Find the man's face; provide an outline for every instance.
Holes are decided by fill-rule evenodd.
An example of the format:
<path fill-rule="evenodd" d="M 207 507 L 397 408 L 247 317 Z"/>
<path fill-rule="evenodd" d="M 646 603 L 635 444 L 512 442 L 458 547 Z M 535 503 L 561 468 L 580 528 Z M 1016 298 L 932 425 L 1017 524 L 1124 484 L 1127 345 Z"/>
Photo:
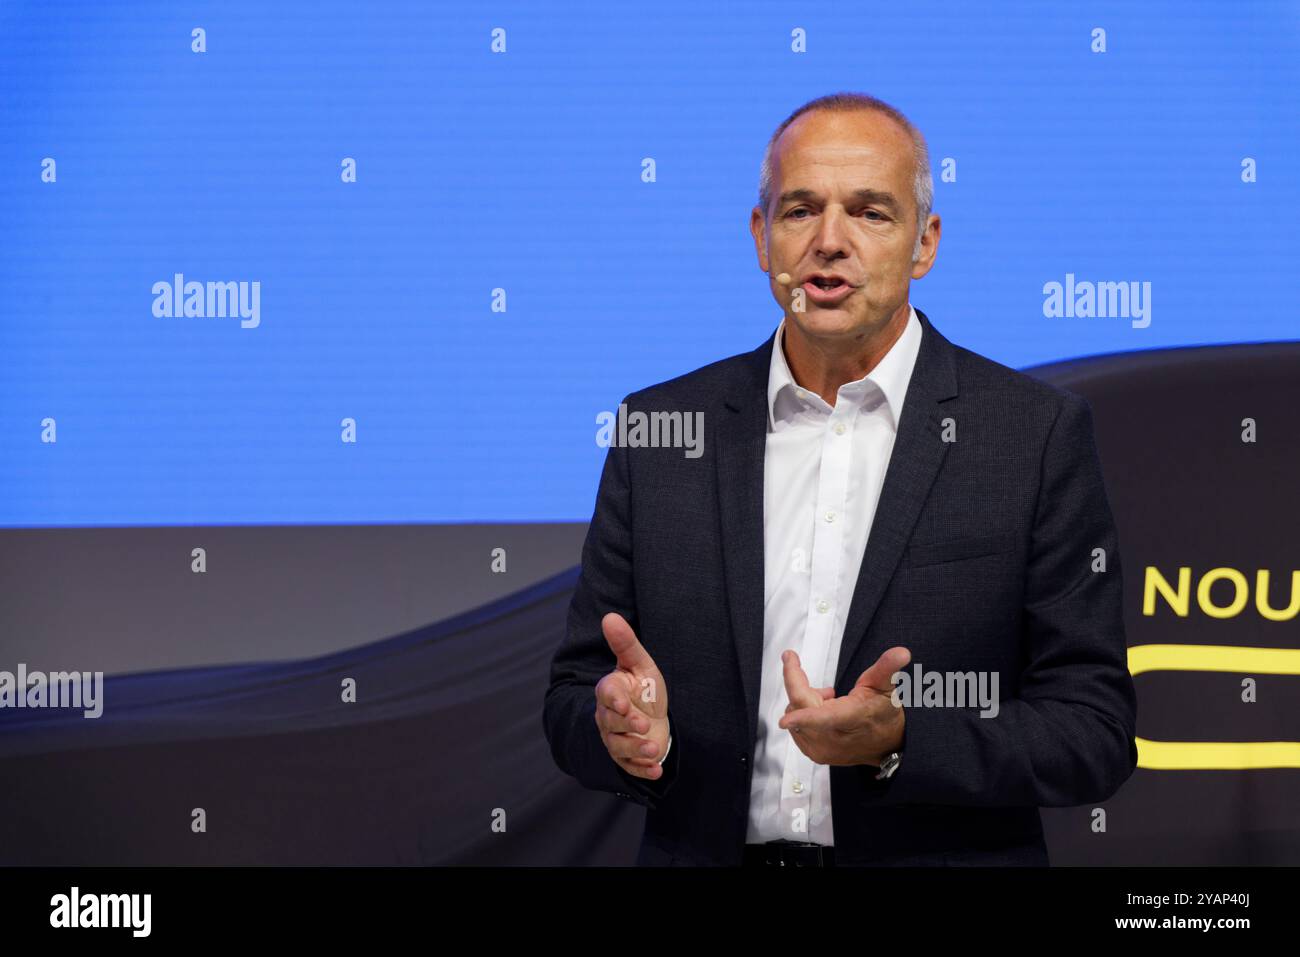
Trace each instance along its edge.
<path fill-rule="evenodd" d="M 906 319 L 909 279 L 923 277 L 933 264 L 939 237 L 939 217 L 930 216 L 917 263 L 912 261 L 917 225 L 912 141 L 906 131 L 885 115 L 864 111 L 843 113 L 815 110 L 800 117 L 786 129 L 773 150 L 772 207 L 766 212 L 756 205 L 750 219 L 761 268 L 769 273 L 772 292 L 791 322 L 810 339 L 860 341 L 874 336 L 895 319 Z M 842 284 L 825 290 L 809 278 L 818 273 L 840 277 Z M 783 271 L 793 277 L 789 287 L 777 283 L 774 278 Z"/>

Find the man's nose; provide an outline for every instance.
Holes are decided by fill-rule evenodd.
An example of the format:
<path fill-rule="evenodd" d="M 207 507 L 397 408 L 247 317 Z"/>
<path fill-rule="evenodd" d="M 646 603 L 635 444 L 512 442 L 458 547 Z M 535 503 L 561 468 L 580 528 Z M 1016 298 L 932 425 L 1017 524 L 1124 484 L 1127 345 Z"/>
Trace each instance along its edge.
<path fill-rule="evenodd" d="M 824 211 L 820 221 L 816 241 L 816 252 L 823 256 L 834 256 L 845 252 L 847 239 L 847 213 L 840 206 L 830 205 Z"/>

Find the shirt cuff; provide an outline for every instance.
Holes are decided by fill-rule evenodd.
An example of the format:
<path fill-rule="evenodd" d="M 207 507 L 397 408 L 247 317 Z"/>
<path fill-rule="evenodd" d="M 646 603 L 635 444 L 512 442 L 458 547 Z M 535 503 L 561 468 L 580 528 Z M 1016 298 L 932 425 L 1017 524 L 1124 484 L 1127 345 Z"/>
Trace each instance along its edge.
<path fill-rule="evenodd" d="M 668 742 L 666 747 L 664 756 L 659 760 L 658 764 L 662 766 L 667 757 L 669 752 L 671 748 L 672 740 L 671 731 L 668 737 Z"/>

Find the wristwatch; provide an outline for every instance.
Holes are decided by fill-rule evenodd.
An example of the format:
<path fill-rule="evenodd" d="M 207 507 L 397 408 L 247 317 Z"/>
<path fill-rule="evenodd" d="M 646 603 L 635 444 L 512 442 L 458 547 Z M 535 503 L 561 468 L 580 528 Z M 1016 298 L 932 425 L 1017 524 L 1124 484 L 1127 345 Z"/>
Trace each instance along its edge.
<path fill-rule="evenodd" d="M 891 752 L 882 762 L 880 766 L 879 771 L 875 777 L 876 780 L 882 780 L 890 778 L 894 773 L 901 762 L 901 756 L 900 752 Z"/>

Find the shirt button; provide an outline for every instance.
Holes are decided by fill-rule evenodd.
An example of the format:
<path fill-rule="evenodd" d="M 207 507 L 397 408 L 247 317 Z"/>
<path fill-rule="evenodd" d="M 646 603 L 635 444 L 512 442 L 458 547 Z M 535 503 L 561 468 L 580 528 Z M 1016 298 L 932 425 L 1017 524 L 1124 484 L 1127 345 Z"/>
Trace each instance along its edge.
<path fill-rule="evenodd" d="M 840 435 L 844 434 L 845 430 L 845 425 L 842 423 L 837 423 L 834 427 L 835 433 Z"/>
<path fill-rule="evenodd" d="M 824 599 L 818 601 L 816 606 L 819 613 L 824 613 L 828 611 L 829 607 L 829 603 Z"/>
<path fill-rule="evenodd" d="M 802 782 L 797 780 L 793 782 L 792 789 L 795 794 L 802 793 L 803 787 Z"/>
<path fill-rule="evenodd" d="M 836 519 L 836 513 L 832 510 L 828 510 L 825 516 L 825 522 L 832 523 Z"/>

